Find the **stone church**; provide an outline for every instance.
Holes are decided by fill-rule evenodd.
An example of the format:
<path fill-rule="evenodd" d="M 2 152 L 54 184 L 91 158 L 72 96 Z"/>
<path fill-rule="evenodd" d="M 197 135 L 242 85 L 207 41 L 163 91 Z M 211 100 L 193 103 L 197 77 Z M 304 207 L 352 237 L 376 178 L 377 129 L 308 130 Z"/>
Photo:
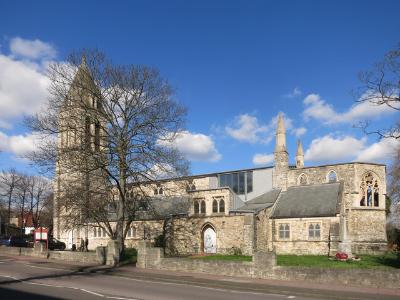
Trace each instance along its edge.
<path fill-rule="evenodd" d="M 127 234 L 125 242 L 127 247 L 136 247 L 139 240 L 148 239 L 154 241 L 162 235 L 165 242 L 166 251 L 172 254 L 181 255 L 204 253 L 239 253 L 250 255 L 257 251 L 275 251 L 279 254 L 308 254 L 331 255 L 339 251 L 361 254 L 368 253 L 378 253 L 386 250 L 387 241 L 386 236 L 385 196 L 386 188 L 385 165 L 360 162 L 354 162 L 305 167 L 303 149 L 299 141 L 294 165 L 289 165 L 289 156 L 286 146 L 286 134 L 283 117 L 279 116 L 276 132 L 276 141 L 274 155 L 274 166 L 220 172 L 159 181 L 155 184 L 147 184 L 149 191 L 153 194 L 152 205 L 158 212 L 157 217 L 144 217 L 133 222 Z M 81 238 L 89 238 L 89 248 L 93 249 L 98 246 L 107 244 L 108 238 L 103 229 L 94 225 L 88 229 L 64 229 L 60 220 L 62 216 L 56 211 L 54 218 L 54 236 L 65 242 L 70 249 L 74 243 L 78 245 Z M 173 193 L 169 192 L 169 186 L 185 181 L 185 187 Z M 55 177 L 55 186 L 65 179 L 61 175 Z M 60 136 L 58 146 L 63 147 Z"/>

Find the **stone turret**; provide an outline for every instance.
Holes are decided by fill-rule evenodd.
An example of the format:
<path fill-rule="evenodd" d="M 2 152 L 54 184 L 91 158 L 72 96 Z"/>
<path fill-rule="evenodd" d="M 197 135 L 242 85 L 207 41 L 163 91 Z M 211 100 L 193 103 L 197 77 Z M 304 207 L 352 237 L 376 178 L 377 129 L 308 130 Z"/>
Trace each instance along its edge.
<path fill-rule="evenodd" d="M 278 119 L 276 133 L 276 140 L 275 149 L 274 153 L 275 165 L 273 173 L 273 188 L 279 188 L 283 190 L 287 190 L 287 183 L 288 167 L 289 169 L 288 162 L 288 153 L 286 147 L 286 133 L 283 116 L 280 112 Z"/>
<path fill-rule="evenodd" d="M 299 139 L 297 145 L 296 158 L 295 156 L 296 162 L 296 168 L 303 168 L 304 166 L 304 156 L 302 144 L 300 140 Z"/>

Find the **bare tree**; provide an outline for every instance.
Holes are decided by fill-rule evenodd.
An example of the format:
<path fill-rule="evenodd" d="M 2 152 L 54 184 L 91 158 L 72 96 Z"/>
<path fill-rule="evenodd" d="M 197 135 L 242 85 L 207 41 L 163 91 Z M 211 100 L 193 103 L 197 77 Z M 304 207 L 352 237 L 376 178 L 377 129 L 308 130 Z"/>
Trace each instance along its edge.
<path fill-rule="evenodd" d="M 20 178 L 17 185 L 16 186 L 17 206 L 16 208 L 18 213 L 21 220 L 21 233 L 22 231 L 26 225 L 27 218 L 25 218 L 30 216 L 28 215 L 27 217 L 26 212 L 26 207 L 28 204 L 29 196 L 29 192 L 31 184 L 31 177 L 25 174 L 20 174 Z"/>
<path fill-rule="evenodd" d="M 13 168 L 12 168 L 7 171 L 3 170 L 0 174 L 1 195 L 6 203 L 7 209 L 6 230 L 6 234 L 8 234 L 8 227 L 10 224 L 12 209 L 16 199 L 16 193 L 18 185 L 21 179 L 21 175 Z"/>
<path fill-rule="evenodd" d="M 40 176 L 31 176 L 28 178 L 29 186 L 29 197 L 30 201 L 29 206 L 29 213 L 32 217 L 32 222 L 34 227 L 38 227 L 40 223 L 40 216 L 42 212 L 45 208 L 49 206 L 48 199 L 52 191 L 52 186 L 50 182 L 47 178 Z"/>
<path fill-rule="evenodd" d="M 173 90 L 166 80 L 161 77 L 156 69 L 144 66 L 129 65 L 121 66 L 113 64 L 97 51 L 86 51 L 70 55 L 66 63 L 56 63 L 50 66 L 49 77 L 51 81 L 50 96 L 47 108 L 27 121 L 28 127 L 42 135 L 42 142 L 30 157 L 36 164 L 48 170 L 53 170 L 58 178 L 54 211 L 65 217 L 64 227 L 77 228 L 87 226 L 88 223 L 104 228 L 111 239 L 120 241 L 122 254 L 125 237 L 132 221 L 137 220 L 137 212 L 152 195 L 153 189 L 147 188 L 157 180 L 160 173 L 170 176 L 186 175 L 188 167 L 187 161 L 171 146 L 182 128 L 186 110 L 173 99 Z"/>
<path fill-rule="evenodd" d="M 357 90 L 357 96 L 360 102 L 369 102 L 377 106 L 385 105 L 396 111 L 400 111 L 400 43 L 395 49 L 390 51 L 384 56 L 383 60 L 375 64 L 372 70 L 366 71 L 360 73 L 360 81 L 362 82 L 362 86 Z M 365 132 L 377 134 L 381 138 L 386 138 L 388 137 L 398 139 L 400 138 L 400 122 L 398 122 L 389 128 L 382 128 L 375 130 L 368 129 L 370 123 L 366 121 L 359 125 L 361 125 Z"/>

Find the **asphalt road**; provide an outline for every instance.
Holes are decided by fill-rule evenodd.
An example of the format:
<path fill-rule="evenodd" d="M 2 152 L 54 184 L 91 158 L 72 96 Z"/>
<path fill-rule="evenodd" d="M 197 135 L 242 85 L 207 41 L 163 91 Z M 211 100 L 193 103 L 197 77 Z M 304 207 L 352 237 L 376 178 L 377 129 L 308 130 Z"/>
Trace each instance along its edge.
<path fill-rule="evenodd" d="M 268 299 L 272 300 L 295 299 L 399 299 L 394 296 L 351 292 L 322 290 L 285 286 L 256 284 L 251 281 L 246 282 L 234 279 L 218 280 L 211 278 L 196 278 L 189 276 L 178 276 L 174 274 L 153 274 L 149 272 L 132 272 L 132 266 L 129 271 L 107 270 L 95 270 L 82 267 L 60 265 L 50 261 L 40 261 L 36 259 L 20 259 L 9 257 L 0 257 L 0 299 L 116 299 L 155 300 L 159 299 L 172 300 L 187 299 L 191 300 L 198 299 L 213 299 L 228 300 L 244 299 L 248 300 L 257 299 Z"/>

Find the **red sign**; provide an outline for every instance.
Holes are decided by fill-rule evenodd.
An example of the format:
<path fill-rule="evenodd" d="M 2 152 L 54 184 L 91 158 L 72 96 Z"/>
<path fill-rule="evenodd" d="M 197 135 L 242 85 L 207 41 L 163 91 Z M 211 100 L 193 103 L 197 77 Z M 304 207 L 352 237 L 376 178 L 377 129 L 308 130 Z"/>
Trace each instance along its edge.
<path fill-rule="evenodd" d="M 48 230 L 47 228 L 39 227 L 34 230 L 34 238 L 35 244 L 37 241 L 42 242 L 40 241 L 45 241 L 46 243 L 46 249 L 48 249 Z"/>

